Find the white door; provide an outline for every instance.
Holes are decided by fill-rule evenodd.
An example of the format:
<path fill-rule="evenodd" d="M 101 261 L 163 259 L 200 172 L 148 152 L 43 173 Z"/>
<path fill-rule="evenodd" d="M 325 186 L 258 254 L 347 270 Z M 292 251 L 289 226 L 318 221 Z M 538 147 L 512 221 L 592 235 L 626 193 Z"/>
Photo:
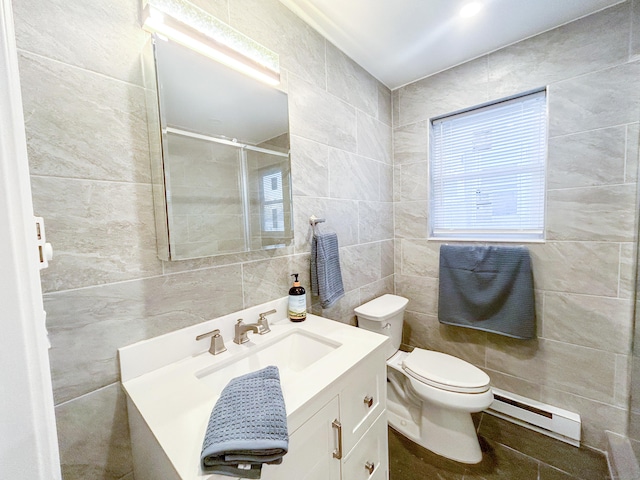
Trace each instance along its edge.
<path fill-rule="evenodd" d="M 290 436 L 288 453 L 284 456 L 282 465 L 263 465 L 262 474 L 262 480 L 341 480 L 341 461 L 332 456 L 338 445 L 337 433 L 332 423 L 339 418 L 339 405 L 338 398 L 336 397 L 308 420 Z"/>
<path fill-rule="evenodd" d="M 13 22 L 10 0 L 0 0 L 0 416 L 0 479 L 15 479 L 55 480 L 61 478 L 46 333 L 39 273 L 39 256 L 31 194 Z"/>

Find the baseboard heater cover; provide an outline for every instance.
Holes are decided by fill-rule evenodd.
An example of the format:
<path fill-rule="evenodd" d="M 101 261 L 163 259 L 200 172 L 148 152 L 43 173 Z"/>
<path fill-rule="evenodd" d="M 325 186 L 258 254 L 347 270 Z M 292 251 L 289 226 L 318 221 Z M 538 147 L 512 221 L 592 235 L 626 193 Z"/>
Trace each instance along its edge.
<path fill-rule="evenodd" d="M 578 414 L 549 405 L 508 392 L 493 388 L 494 400 L 486 412 L 525 427 L 539 432 L 578 447 L 580 446 L 581 434 L 581 419 Z"/>

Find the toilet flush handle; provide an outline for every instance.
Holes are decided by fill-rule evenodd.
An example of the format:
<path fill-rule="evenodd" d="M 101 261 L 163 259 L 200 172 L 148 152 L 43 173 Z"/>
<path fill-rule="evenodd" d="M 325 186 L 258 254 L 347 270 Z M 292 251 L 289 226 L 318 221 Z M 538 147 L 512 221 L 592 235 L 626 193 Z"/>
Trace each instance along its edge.
<path fill-rule="evenodd" d="M 391 324 L 390 323 L 386 323 L 382 328 L 384 330 L 386 330 L 390 328 L 391 326 Z"/>

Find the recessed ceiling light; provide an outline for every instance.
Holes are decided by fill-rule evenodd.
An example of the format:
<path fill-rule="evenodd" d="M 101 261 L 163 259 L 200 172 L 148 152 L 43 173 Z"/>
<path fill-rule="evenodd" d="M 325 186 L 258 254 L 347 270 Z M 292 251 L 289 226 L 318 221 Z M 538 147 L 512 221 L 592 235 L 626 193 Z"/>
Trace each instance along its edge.
<path fill-rule="evenodd" d="M 464 5 L 459 12 L 460 16 L 466 18 L 471 17 L 479 13 L 483 6 L 482 2 L 471 2 Z"/>

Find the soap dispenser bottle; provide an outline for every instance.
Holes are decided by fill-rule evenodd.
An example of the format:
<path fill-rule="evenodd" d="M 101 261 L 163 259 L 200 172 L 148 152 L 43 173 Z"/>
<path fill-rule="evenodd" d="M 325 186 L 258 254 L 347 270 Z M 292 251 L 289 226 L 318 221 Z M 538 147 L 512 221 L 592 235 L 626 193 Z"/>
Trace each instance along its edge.
<path fill-rule="evenodd" d="M 306 320 L 306 293 L 304 288 L 300 284 L 298 280 L 298 273 L 290 275 L 295 277 L 295 281 L 289 291 L 288 311 L 289 319 L 294 322 L 300 322 Z"/>

